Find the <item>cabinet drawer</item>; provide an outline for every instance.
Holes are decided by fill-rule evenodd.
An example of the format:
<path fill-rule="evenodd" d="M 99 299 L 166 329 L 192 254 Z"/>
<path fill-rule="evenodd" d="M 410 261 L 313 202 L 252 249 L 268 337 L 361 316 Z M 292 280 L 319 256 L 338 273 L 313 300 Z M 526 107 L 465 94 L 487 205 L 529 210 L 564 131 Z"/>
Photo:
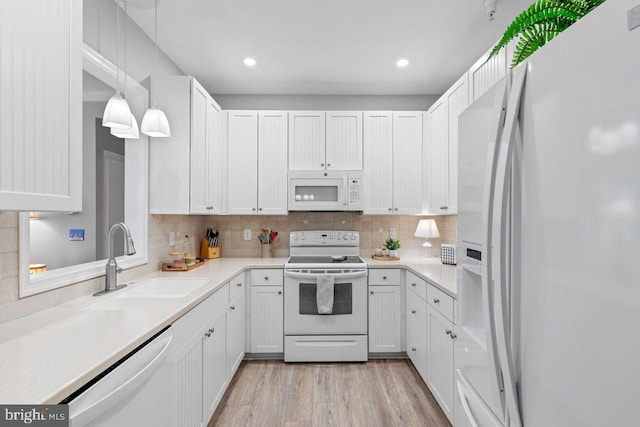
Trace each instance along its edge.
<path fill-rule="evenodd" d="M 251 286 L 269 285 L 270 286 L 279 286 L 283 285 L 283 269 L 255 269 L 251 271 Z"/>
<path fill-rule="evenodd" d="M 434 286 L 430 284 L 427 290 L 427 302 L 435 308 L 447 318 L 448 320 L 453 321 L 454 317 L 453 298 Z"/>
<path fill-rule="evenodd" d="M 229 296 L 230 300 L 234 299 L 235 296 L 241 293 L 245 286 L 245 274 L 246 273 L 242 272 L 230 280 L 229 285 L 229 291 L 230 295 Z"/>
<path fill-rule="evenodd" d="M 407 288 L 412 290 L 425 301 L 427 298 L 427 282 L 413 273 L 407 271 L 406 280 Z"/>
<path fill-rule="evenodd" d="M 407 334 L 414 332 L 420 336 L 422 340 L 427 340 L 427 303 L 414 294 L 412 293 L 407 293 L 406 308 L 406 314 Z"/>
<path fill-rule="evenodd" d="M 400 278 L 401 270 L 399 269 L 369 269 L 369 285 L 399 285 L 401 280 Z"/>

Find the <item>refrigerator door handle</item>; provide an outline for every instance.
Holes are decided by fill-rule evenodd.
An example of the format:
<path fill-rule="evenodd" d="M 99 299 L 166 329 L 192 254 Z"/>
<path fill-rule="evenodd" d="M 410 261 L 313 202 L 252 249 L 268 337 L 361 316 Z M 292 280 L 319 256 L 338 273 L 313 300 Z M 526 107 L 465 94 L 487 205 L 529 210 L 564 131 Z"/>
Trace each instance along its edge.
<path fill-rule="evenodd" d="M 464 386 L 459 380 L 457 383 L 457 388 L 460 400 L 461 400 L 462 406 L 471 427 L 478 427 L 478 425 L 469 406 L 469 405 L 464 388 Z"/>
<path fill-rule="evenodd" d="M 457 392 L 467 419 L 472 427 L 503 427 L 503 423 L 497 419 L 494 413 L 486 405 L 471 385 L 462 370 L 458 369 L 456 373 L 456 384 Z M 462 425 L 468 425 L 463 422 Z"/>
<path fill-rule="evenodd" d="M 482 247 L 484 251 L 484 259 L 482 263 L 482 303 L 485 316 L 486 343 L 489 363 L 489 372 L 491 384 L 495 387 L 496 397 L 501 403 L 500 392 L 503 388 L 502 379 L 499 373 L 499 361 L 496 354 L 495 333 L 492 290 L 490 286 L 492 282 L 492 273 L 491 268 L 493 245 L 492 239 L 493 209 L 495 193 L 495 177 L 501 137 L 504 125 L 509 82 L 508 77 L 501 83 L 504 87 L 497 89 L 495 118 L 490 133 L 490 142 L 486 162 L 487 163 L 483 197 L 482 214 L 483 231 L 482 240 Z"/>
<path fill-rule="evenodd" d="M 508 193 L 510 178 L 509 171 L 514 152 L 521 96 L 527 70 L 527 63 L 518 68 L 513 74 L 512 86 L 509 97 L 505 127 L 502 135 L 496 172 L 494 206 L 494 213 L 492 229 L 493 233 L 492 239 L 497 245 L 498 252 L 497 257 L 492 257 L 491 268 L 492 272 L 491 276 L 494 283 L 494 317 L 498 358 L 500 362 L 504 385 L 505 399 L 511 427 L 522 427 L 515 381 L 514 368 L 510 345 L 508 341 L 508 329 L 507 304 L 508 280 L 506 267 L 509 260 L 507 235 L 509 198 Z"/>

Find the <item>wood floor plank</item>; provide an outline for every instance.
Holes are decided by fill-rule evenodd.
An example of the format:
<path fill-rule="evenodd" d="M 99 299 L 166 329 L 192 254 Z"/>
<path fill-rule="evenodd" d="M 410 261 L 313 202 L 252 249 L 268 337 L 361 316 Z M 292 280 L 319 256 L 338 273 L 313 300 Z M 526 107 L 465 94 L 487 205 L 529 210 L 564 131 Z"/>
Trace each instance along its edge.
<path fill-rule="evenodd" d="M 292 372 L 291 379 L 290 398 L 287 404 L 287 410 L 285 418 L 287 422 L 311 422 L 313 418 L 313 392 L 315 367 L 308 364 L 293 364 L 284 367 Z"/>
<path fill-rule="evenodd" d="M 451 427 L 449 422 L 417 372 L 408 360 L 373 360 L 366 363 L 350 363 L 292 364 L 279 361 L 247 361 L 243 362 L 225 395 L 209 426 L 278 426 L 301 427 L 350 426 L 376 427 L 405 426 Z"/>
<path fill-rule="evenodd" d="M 288 385 L 276 385 L 268 384 L 264 386 L 265 392 L 262 400 L 260 404 L 260 410 L 257 416 L 250 425 L 265 427 L 281 427 L 285 422 L 287 402 L 289 400 L 290 388 Z"/>

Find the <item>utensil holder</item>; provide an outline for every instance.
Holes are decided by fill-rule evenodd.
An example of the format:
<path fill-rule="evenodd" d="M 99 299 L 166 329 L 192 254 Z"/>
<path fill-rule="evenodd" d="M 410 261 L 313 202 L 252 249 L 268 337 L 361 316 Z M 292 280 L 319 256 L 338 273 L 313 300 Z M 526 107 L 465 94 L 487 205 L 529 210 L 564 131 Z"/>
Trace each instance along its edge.
<path fill-rule="evenodd" d="M 209 247 L 208 244 L 208 240 L 209 239 L 203 238 L 201 244 L 201 250 L 200 257 L 205 259 L 209 259 L 220 258 L 220 248 L 218 247 Z"/>
<path fill-rule="evenodd" d="M 271 244 L 262 244 L 260 245 L 261 249 L 261 257 L 264 258 L 270 258 L 272 257 Z"/>

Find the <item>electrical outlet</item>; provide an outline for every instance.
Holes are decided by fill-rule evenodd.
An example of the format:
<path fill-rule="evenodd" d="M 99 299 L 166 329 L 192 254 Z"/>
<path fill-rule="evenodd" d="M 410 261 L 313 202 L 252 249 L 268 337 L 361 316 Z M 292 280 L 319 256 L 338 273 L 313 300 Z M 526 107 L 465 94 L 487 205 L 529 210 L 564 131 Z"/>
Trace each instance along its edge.
<path fill-rule="evenodd" d="M 244 240 L 247 241 L 251 240 L 251 229 L 244 229 Z"/>
<path fill-rule="evenodd" d="M 395 239 L 397 235 L 396 233 L 396 229 L 394 228 L 390 228 L 389 231 L 389 237 Z"/>
<path fill-rule="evenodd" d="M 170 232 L 169 235 L 169 246 L 175 246 L 175 232 Z"/>

